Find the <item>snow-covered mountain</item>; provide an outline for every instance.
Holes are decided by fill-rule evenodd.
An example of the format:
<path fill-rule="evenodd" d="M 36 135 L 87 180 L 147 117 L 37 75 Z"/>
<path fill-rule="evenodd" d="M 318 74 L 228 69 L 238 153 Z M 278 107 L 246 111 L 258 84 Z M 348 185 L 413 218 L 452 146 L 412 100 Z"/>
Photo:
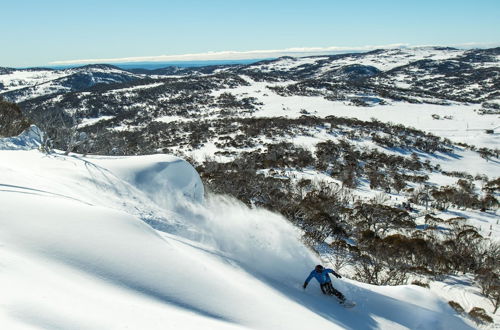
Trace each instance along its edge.
<path fill-rule="evenodd" d="M 322 295 L 316 283 L 303 290 L 301 285 L 311 268 L 321 261 L 300 241 L 300 232 L 282 217 L 262 209 L 251 209 L 233 200 L 216 196 L 202 200 L 203 187 L 197 173 L 187 162 L 175 157 L 164 155 L 132 157 L 116 157 L 46 154 L 35 149 L 39 132 L 34 127 L 19 137 L 0 140 L 0 289 L 0 323 L 4 329 L 67 329 L 74 328 L 97 329 L 195 329 L 432 329 L 469 329 L 475 327 L 470 321 L 462 318 L 436 293 L 418 286 L 376 287 L 349 280 L 349 274 L 333 283 L 358 305 L 352 309 L 344 309 L 331 298 Z"/>
<path fill-rule="evenodd" d="M 295 84 L 288 84 L 286 91 L 289 94 L 302 95 L 313 94 L 327 96 L 332 99 L 349 99 L 349 94 L 359 94 L 359 96 L 386 98 L 396 100 L 405 100 L 417 103 L 438 103 L 449 100 L 477 103 L 492 100 L 497 103 L 499 96 L 498 91 L 500 48 L 481 50 L 460 50 L 449 48 L 426 47 L 418 48 L 373 51 L 368 53 L 298 58 L 287 57 L 269 61 L 252 64 L 238 71 L 260 80 L 268 80 L 272 78 L 282 81 L 290 80 L 299 81 Z"/>
<path fill-rule="evenodd" d="M 143 76 L 126 71 L 114 66 L 113 65 L 91 65 L 75 68 L 59 70 L 39 68 L 25 69 L 0 68 L 0 95 L 9 100 L 19 102 L 37 97 L 71 92 L 89 88 L 97 84 L 123 83 L 143 78 Z"/>

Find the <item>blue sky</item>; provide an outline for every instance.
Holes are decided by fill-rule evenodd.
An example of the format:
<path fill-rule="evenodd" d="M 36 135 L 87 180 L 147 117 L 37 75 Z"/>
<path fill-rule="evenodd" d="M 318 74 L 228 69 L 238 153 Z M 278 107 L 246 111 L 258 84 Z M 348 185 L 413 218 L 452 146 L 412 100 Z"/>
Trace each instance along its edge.
<path fill-rule="evenodd" d="M 296 0 L 254 0 L 250 1 L 232 0 L 171 0 L 157 1 L 103 0 L 97 1 L 17 0 L 13 1 L 2 1 L 0 25 L 0 66 L 18 67 L 53 64 L 76 60 L 146 57 L 151 60 L 160 55 L 198 54 L 196 59 L 202 59 L 207 52 L 235 51 L 237 55 L 224 53 L 212 55 L 206 59 L 222 58 L 226 56 L 263 57 L 263 53 L 245 53 L 256 50 L 281 50 L 291 48 L 305 48 L 344 47 L 355 50 L 368 46 L 403 44 L 411 46 L 426 45 L 460 45 L 472 43 L 478 46 L 500 45 L 500 0 L 451 1 L 447 0 L 398 0 L 359 1 L 315 0 L 302 1 Z"/>

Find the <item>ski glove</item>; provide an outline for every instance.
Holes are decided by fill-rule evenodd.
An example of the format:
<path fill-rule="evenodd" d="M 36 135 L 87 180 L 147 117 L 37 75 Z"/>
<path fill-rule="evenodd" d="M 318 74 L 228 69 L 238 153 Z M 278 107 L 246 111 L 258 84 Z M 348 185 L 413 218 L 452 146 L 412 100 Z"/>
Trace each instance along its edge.
<path fill-rule="evenodd" d="M 338 273 L 333 273 L 335 277 L 336 276 L 338 278 L 342 278 L 341 275 L 337 274 Z"/>
<path fill-rule="evenodd" d="M 308 284 L 307 282 L 304 282 L 303 287 L 305 290 Z"/>

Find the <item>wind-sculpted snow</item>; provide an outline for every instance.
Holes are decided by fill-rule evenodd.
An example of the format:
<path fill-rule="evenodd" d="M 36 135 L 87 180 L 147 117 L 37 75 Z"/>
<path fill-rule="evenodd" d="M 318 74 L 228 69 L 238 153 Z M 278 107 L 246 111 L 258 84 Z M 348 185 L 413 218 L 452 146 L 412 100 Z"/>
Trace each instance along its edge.
<path fill-rule="evenodd" d="M 28 150 L 37 149 L 41 144 L 43 138 L 43 134 L 38 127 L 32 125 L 31 127 L 18 136 L 0 139 L 0 150 Z"/>
<path fill-rule="evenodd" d="M 300 233 L 282 217 L 262 209 L 251 209 L 231 199 L 215 195 L 202 201 L 203 189 L 194 168 L 180 159 L 163 155 L 118 158 L 53 155 L 22 149 L 0 151 L 0 324 L 7 329 L 171 329 L 342 329 L 399 329 L 403 328 L 466 329 L 471 328 L 455 315 L 447 304 L 426 290 L 418 287 L 374 287 L 347 280 L 335 280 L 334 285 L 359 304 L 352 310 L 343 309 L 330 297 L 323 296 L 315 282 L 304 292 L 300 286 L 308 272 L 320 260 L 300 242 Z M 149 224 L 153 222 L 167 224 L 156 231 Z"/>
<path fill-rule="evenodd" d="M 199 202 L 203 200 L 204 191 L 202 182 L 196 170 L 187 162 L 177 157 L 163 154 L 136 157 L 93 157 L 91 158 L 94 163 L 100 164 L 109 169 L 119 177 L 143 191 L 152 199 L 160 203 L 164 202 L 163 199 L 167 198 L 171 199 L 172 194 L 178 197 L 182 196 L 192 201 Z"/>

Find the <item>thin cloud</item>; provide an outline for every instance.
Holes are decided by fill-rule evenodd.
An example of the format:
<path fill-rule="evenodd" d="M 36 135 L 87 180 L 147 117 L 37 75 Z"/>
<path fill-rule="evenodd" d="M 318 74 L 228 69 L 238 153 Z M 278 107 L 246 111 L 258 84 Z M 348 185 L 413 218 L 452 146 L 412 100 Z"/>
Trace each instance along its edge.
<path fill-rule="evenodd" d="M 195 61 L 220 60 L 240 60 L 266 58 L 273 58 L 283 56 L 297 56 L 295 57 L 314 55 L 320 55 L 343 52 L 353 52 L 366 51 L 383 48 L 397 48 L 408 47 L 408 44 L 394 44 L 390 45 L 351 47 L 340 47 L 336 46 L 328 47 L 299 47 L 276 50 L 229 51 L 210 52 L 189 54 L 149 56 L 113 58 L 87 59 L 67 60 L 58 60 L 49 63 L 55 65 L 82 64 L 103 63 L 151 62 Z"/>
<path fill-rule="evenodd" d="M 187 54 L 151 56 L 112 58 L 88 59 L 66 60 L 59 60 L 48 63 L 54 65 L 92 64 L 97 63 L 120 63 L 143 62 L 166 62 L 189 61 L 231 60 L 242 60 L 268 58 L 274 58 L 284 56 L 290 56 L 299 57 L 303 56 L 324 55 L 337 53 L 370 51 L 376 49 L 392 49 L 397 48 L 420 47 L 422 46 L 411 46 L 408 44 L 391 44 L 387 45 L 371 45 L 355 47 L 343 47 L 339 46 L 325 47 L 299 47 L 276 50 L 227 51 L 223 51 Z M 498 46 L 498 43 L 477 43 L 471 42 L 471 43 L 451 45 L 448 46 L 461 48 L 488 47 Z"/>

